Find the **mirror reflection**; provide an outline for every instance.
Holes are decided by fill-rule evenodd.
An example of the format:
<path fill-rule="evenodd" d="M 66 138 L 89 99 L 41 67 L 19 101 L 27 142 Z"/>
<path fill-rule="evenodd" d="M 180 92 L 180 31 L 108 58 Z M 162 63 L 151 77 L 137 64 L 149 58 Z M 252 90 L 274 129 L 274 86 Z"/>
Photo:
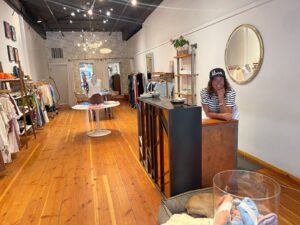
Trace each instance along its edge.
<path fill-rule="evenodd" d="M 262 39 L 259 33 L 256 28 L 251 25 L 242 25 L 236 28 L 231 35 L 227 43 L 225 55 L 225 61 L 227 70 L 232 80 L 237 83 L 241 84 L 246 83 L 253 79 L 257 74 L 261 66 L 263 57 L 263 44 Z"/>

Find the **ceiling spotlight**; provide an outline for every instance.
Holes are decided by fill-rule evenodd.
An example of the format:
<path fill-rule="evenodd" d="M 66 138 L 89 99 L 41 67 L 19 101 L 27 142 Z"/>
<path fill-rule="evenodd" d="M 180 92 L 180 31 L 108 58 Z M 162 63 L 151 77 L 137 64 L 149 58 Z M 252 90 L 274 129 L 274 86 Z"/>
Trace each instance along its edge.
<path fill-rule="evenodd" d="M 80 11 L 78 8 L 77 10 L 78 14 Z"/>
<path fill-rule="evenodd" d="M 87 48 L 83 48 L 84 51 L 87 51 Z"/>
<path fill-rule="evenodd" d="M 72 20 L 69 21 L 72 25 L 73 21 Z"/>
<path fill-rule="evenodd" d="M 102 10 L 101 9 L 98 10 L 101 14 Z"/>
<path fill-rule="evenodd" d="M 66 10 L 66 7 L 63 7 L 64 10 Z"/>
<path fill-rule="evenodd" d="M 104 41 L 107 42 L 107 40 Z"/>
<path fill-rule="evenodd" d="M 87 15 L 92 15 L 93 13 L 92 9 L 89 9 L 87 13 L 89 14 Z"/>
<path fill-rule="evenodd" d="M 95 54 L 95 51 L 92 51 L 92 54 Z"/>
<path fill-rule="evenodd" d="M 113 11 L 113 8 L 111 8 L 110 11 Z"/>
<path fill-rule="evenodd" d="M 83 16 L 86 17 L 87 16 L 84 12 Z"/>
<path fill-rule="evenodd" d="M 110 10 L 109 12 L 108 10 L 106 13 L 107 16 L 110 16 L 111 14 Z"/>
<path fill-rule="evenodd" d="M 80 37 L 82 37 L 82 34 L 80 34 Z"/>
<path fill-rule="evenodd" d="M 71 12 L 71 16 L 73 16 L 74 18 L 75 14 L 74 12 L 73 12 Z"/>
<path fill-rule="evenodd" d="M 104 25 L 106 22 L 106 20 L 103 20 Z"/>
<path fill-rule="evenodd" d="M 79 43 L 76 45 L 79 47 L 81 47 L 81 44 Z"/>
<path fill-rule="evenodd" d="M 42 23 L 42 20 L 37 20 L 37 23 Z"/>
<path fill-rule="evenodd" d="M 134 6 L 138 5 L 137 4 L 137 0 L 131 0 L 131 4 Z"/>

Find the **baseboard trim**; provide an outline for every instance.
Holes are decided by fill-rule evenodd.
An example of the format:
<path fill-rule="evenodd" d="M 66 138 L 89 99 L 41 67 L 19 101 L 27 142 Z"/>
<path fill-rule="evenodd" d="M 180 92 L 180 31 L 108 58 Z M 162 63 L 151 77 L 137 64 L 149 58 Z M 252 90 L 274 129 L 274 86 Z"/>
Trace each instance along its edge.
<path fill-rule="evenodd" d="M 280 174 L 284 176 L 286 176 L 298 183 L 300 184 L 300 178 L 297 177 L 287 172 L 272 165 L 250 154 L 244 151 L 239 149 L 238 152 L 239 155 L 261 166 L 268 169 Z"/>

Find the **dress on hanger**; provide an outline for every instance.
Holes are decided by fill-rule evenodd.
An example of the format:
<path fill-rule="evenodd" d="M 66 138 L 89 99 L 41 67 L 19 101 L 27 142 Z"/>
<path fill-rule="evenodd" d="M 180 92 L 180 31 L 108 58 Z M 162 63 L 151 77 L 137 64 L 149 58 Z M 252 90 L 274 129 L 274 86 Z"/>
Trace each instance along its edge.
<path fill-rule="evenodd" d="M 88 96 L 89 98 L 93 95 L 98 93 L 99 94 L 100 94 L 101 86 L 101 81 L 102 80 L 93 78 L 87 81 L 89 88 Z"/>

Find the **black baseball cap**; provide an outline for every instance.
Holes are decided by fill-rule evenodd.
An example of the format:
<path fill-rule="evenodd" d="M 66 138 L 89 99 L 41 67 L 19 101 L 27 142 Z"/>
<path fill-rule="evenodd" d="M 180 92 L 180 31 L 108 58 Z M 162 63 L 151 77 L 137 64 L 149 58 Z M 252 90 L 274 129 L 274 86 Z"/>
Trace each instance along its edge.
<path fill-rule="evenodd" d="M 226 78 L 225 77 L 225 71 L 221 68 L 216 68 L 211 70 L 209 76 L 211 81 L 214 77 L 219 76 Z"/>

